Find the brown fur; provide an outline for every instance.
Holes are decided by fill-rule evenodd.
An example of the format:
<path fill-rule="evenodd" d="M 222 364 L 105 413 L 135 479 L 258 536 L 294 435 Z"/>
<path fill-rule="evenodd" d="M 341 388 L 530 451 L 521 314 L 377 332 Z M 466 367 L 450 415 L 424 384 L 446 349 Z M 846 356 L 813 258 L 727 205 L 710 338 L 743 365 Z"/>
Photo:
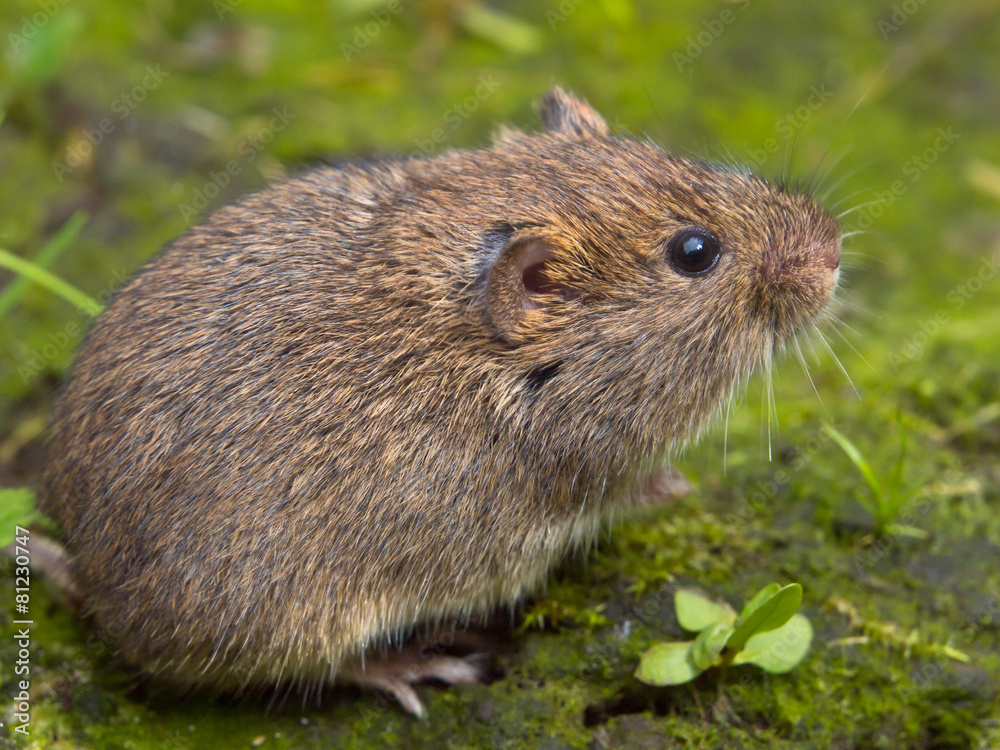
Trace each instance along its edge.
<path fill-rule="evenodd" d="M 755 176 L 677 158 L 648 143 L 612 137 L 598 113 L 558 88 L 542 103 L 546 133 L 504 132 L 490 149 L 446 152 L 431 159 L 387 161 L 314 169 L 219 210 L 152 260 L 117 297 L 91 331 L 55 413 L 44 509 L 62 524 L 87 611 L 114 636 L 125 659 L 178 682 L 230 688 L 289 679 L 329 680 L 343 661 L 412 630 L 414 624 L 462 616 L 514 601 L 537 586 L 570 543 L 591 538 L 610 509 L 621 506 L 666 454 L 692 438 L 747 375 L 824 308 L 835 286 L 840 237 L 837 224 L 808 197 L 774 189 Z M 709 228 L 724 246 L 717 267 L 696 278 L 675 272 L 664 248 L 675 233 L 694 224 Z M 545 282 L 532 292 L 524 287 L 529 269 Z"/>

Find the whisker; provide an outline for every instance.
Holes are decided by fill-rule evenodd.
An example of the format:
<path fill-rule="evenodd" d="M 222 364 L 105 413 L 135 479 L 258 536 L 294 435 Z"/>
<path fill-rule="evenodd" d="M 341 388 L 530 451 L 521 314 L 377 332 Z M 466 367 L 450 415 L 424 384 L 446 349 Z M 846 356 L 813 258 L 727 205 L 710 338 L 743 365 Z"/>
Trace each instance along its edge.
<path fill-rule="evenodd" d="M 854 311 L 880 320 L 882 316 L 867 308 L 855 301 L 848 295 L 844 294 L 837 297 L 836 302 L 838 305 L 842 305 Z"/>
<path fill-rule="evenodd" d="M 838 221 L 855 212 L 880 203 L 882 199 L 873 199 L 873 200 L 861 203 L 836 215 L 835 217 Z"/>
<path fill-rule="evenodd" d="M 760 396 L 761 400 L 760 405 L 760 415 L 759 438 L 759 442 L 761 454 L 761 458 L 763 458 L 763 451 L 765 428 L 764 416 L 765 406 L 765 387 L 763 381 L 761 384 L 761 391 Z"/>
<path fill-rule="evenodd" d="M 814 326 L 806 332 L 806 340 L 810 348 L 814 360 L 817 365 L 820 365 L 822 361 L 816 349 L 813 338 L 813 334 L 818 334 L 818 329 Z"/>
<path fill-rule="evenodd" d="M 882 261 L 878 257 L 868 253 L 852 252 L 845 253 L 847 254 L 842 253 L 841 260 L 841 273 L 844 283 L 848 280 L 856 269 L 864 269 L 869 268 Z"/>
<path fill-rule="evenodd" d="M 771 395 L 772 370 L 770 357 L 763 363 L 763 380 L 761 392 L 761 411 L 766 412 L 767 460 L 772 461 L 771 430 L 771 418 L 772 414 Z M 762 414 L 761 425 L 761 442 L 763 442 L 765 424 Z"/>
<path fill-rule="evenodd" d="M 848 258 L 863 258 L 870 261 L 884 263 L 884 259 L 877 256 L 872 253 L 868 253 L 856 250 L 851 250 L 843 249 L 841 252 L 841 258 L 847 257 Z"/>
<path fill-rule="evenodd" d="M 740 172 L 745 171 L 745 168 L 736 157 L 728 145 L 724 145 L 723 148 L 726 157 L 725 162 L 728 166 L 728 167 L 734 171 Z"/>
<path fill-rule="evenodd" d="M 870 192 L 874 189 L 873 188 L 867 187 L 856 190 L 845 196 L 844 196 L 834 203 L 826 208 L 831 212 L 841 204 L 863 193 Z M 825 204 L 825 199 L 822 200 Z"/>
<path fill-rule="evenodd" d="M 839 325 L 833 327 L 833 330 L 851 349 L 873 372 L 875 369 L 871 364 L 864 356 L 843 333 L 838 326 L 849 327 L 838 318 L 832 315 L 832 319 Z M 851 330 L 855 333 L 858 332 Z"/>
<path fill-rule="evenodd" d="M 841 326 L 860 338 L 861 334 L 855 329 L 834 313 L 827 310 L 828 319 L 837 325 Z"/>
<path fill-rule="evenodd" d="M 724 476 L 726 476 L 727 470 L 728 440 L 728 432 L 731 408 L 734 396 L 733 390 L 731 390 L 727 401 L 725 422 L 724 431 L 724 453 L 723 457 L 724 463 Z"/>
<path fill-rule="evenodd" d="M 825 413 L 829 418 L 830 414 L 820 394 L 812 377 L 804 354 L 798 336 L 796 336 L 793 341 L 800 363 L 813 389 Z"/>
<path fill-rule="evenodd" d="M 776 402 L 774 394 L 773 370 L 769 368 L 768 379 L 768 402 L 769 406 L 768 419 L 768 460 L 772 461 L 772 415 L 773 417 L 773 428 L 776 433 L 780 428 L 776 406 Z"/>
<path fill-rule="evenodd" d="M 661 112 L 658 110 L 650 91 L 646 83 L 645 77 L 640 75 L 640 82 L 646 94 L 649 105 L 655 116 L 657 122 L 662 122 Z"/>
<path fill-rule="evenodd" d="M 853 381 L 834 350 L 821 331 L 817 330 L 820 339 L 826 347 L 833 357 L 836 363 L 854 391 L 859 400 L 861 400 L 861 396 Z"/>
<path fill-rule="evenodd" d="M 854 254 L 850 254 L 845 258 L 842 254 L 841 263 L 842 277 L 846 280 L 855 269 L 862 269 L 870 267 L 878 258 L 869 254 L 859 253 Z"/>
<path fill-rule="evenodd" d="M 780 175 L 780 180 L 779 184 L 783 186 L 787 184 L 791 165 L 789 162 L 789 134 L 786 130 L 786 132 L 782 148 L 782 155 Z M 793 133 L 792 138 L 797 138 L 797 128 Z"/>
<path fill-rule="evenodd" d="M 818 174 L 830 150 L 846 124 L 857 110 L 868 95 L 875 87 L 876 83 L 880 81 L 888 66 L 888 61 L 877 76 L 876 75 L 868 88 L 862 93 L 855 104 L 840 124 L 823 153 L 810 179 L 810 185 L 814 182 L 817 174 Z"/>
<path fill-rule="evenodd" d="M 833 183 L 821 196 L 822 203 L 845 182 L 860 173 L 873 167 L 879 160 L 873 159 L 859 165 Z M 854 195 L 861 192 L 874 190 L 874 188 L 868 187 L 855 192 Z M 850 196 L 841 199 L 838 203 L 848 199 Z"/>
<path fill-rule="evenodd" d="M 849 144 L 834 160 L 830 165 L 817 180 L 815 186 L 810 186 L 812 195 L 818 192 L 822 188 L 824 183 L 848 154 L 853 150 L 854 144 Z M 844 181 L 841 178 L 838 183 Z"/>
<path fill-rule="evenodd" d="M 842 243 L 846 239 L 857 235 L 868 234 L 872 230 L 853 230 L 846 233 L 842 234 L 841 239 Z"/>

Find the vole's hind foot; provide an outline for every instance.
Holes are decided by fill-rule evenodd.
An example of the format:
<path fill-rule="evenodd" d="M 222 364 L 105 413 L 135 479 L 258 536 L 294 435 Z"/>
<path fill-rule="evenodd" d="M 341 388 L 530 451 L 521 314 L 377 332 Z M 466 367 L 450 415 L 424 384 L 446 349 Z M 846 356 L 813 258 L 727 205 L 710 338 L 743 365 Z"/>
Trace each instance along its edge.
<path fill-rule="evenodd" d="M 360 659 L 342 665 L 337 678 L 351 682 L 365 689 L 384 691 L 395 697 L 406 711 L 419 718 L 426 718 L 427 713 L 412 685 L 425 680 L 436 679 L 448 684 L 484 682 L 488 676 L 484 661 L 476 655 L 462 657 L 443 655 L 422 655 L 417 651 L 408 649 L 401 652 L 393 652 L 383 655 L 366 655 L 363 666 Z"/>

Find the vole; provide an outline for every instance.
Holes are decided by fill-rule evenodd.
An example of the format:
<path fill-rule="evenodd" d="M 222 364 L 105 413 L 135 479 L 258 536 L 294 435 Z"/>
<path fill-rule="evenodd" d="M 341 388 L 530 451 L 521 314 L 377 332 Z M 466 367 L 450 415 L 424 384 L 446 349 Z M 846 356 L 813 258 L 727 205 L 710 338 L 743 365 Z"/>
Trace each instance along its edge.
<path fill-rule="evenodd" d="M 593 539 L 611 511 L 633 504 L 672 452 L 692 439 L 743 381 L 824 310 L 839 280 L 840 229 L 812 198 L 743 172 L 678 158 L 647 142 L 612 135 L 604 119 L 586 102 L 556 87 L 541 102 L 544 133 L 502 130 L 488 149 L 448 151 L 430 158 L 375 161 L 314 168 L 218 210 L 150 260 L 95 322 L 54 411 L 42 505 L 61 524 L 84 610 L 115 639 L 122 658 L 167 681 L 237 692 L 256 685 L 348 681 L 392 691 L 415 714 L 424 711 L 410 683 L 429 676 L 456 683 L 478 679 L 477 666 L 452 655 L 416 660 L 391 647 L 420 625 L 434 626 L 515 602 L 538 587 L 568 548 Z"/>

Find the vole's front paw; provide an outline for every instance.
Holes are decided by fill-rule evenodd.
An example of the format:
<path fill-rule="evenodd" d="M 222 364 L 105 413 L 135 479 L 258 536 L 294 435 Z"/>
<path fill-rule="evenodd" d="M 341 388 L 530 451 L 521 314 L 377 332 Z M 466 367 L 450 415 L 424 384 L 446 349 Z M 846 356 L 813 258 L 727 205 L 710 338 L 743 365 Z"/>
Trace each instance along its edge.
<path fill-rule="evenodd" d="M 364 659 L 353 660 L 342 665 L 338 674 L 338 680 L 351 682 L 363 688 L 384 691 L 395 697 L 406 711 L 419 718 L 425 718 L 427 713 L 412 685 L 425 680 L 436 679 L 448 684 L 484 682 L 488 675 L 482 655 L 473 654 L 465 657 L 431 654 L 423 654 L 417 649 L 408 649 L 382 654 L 367 654 Z"/>

